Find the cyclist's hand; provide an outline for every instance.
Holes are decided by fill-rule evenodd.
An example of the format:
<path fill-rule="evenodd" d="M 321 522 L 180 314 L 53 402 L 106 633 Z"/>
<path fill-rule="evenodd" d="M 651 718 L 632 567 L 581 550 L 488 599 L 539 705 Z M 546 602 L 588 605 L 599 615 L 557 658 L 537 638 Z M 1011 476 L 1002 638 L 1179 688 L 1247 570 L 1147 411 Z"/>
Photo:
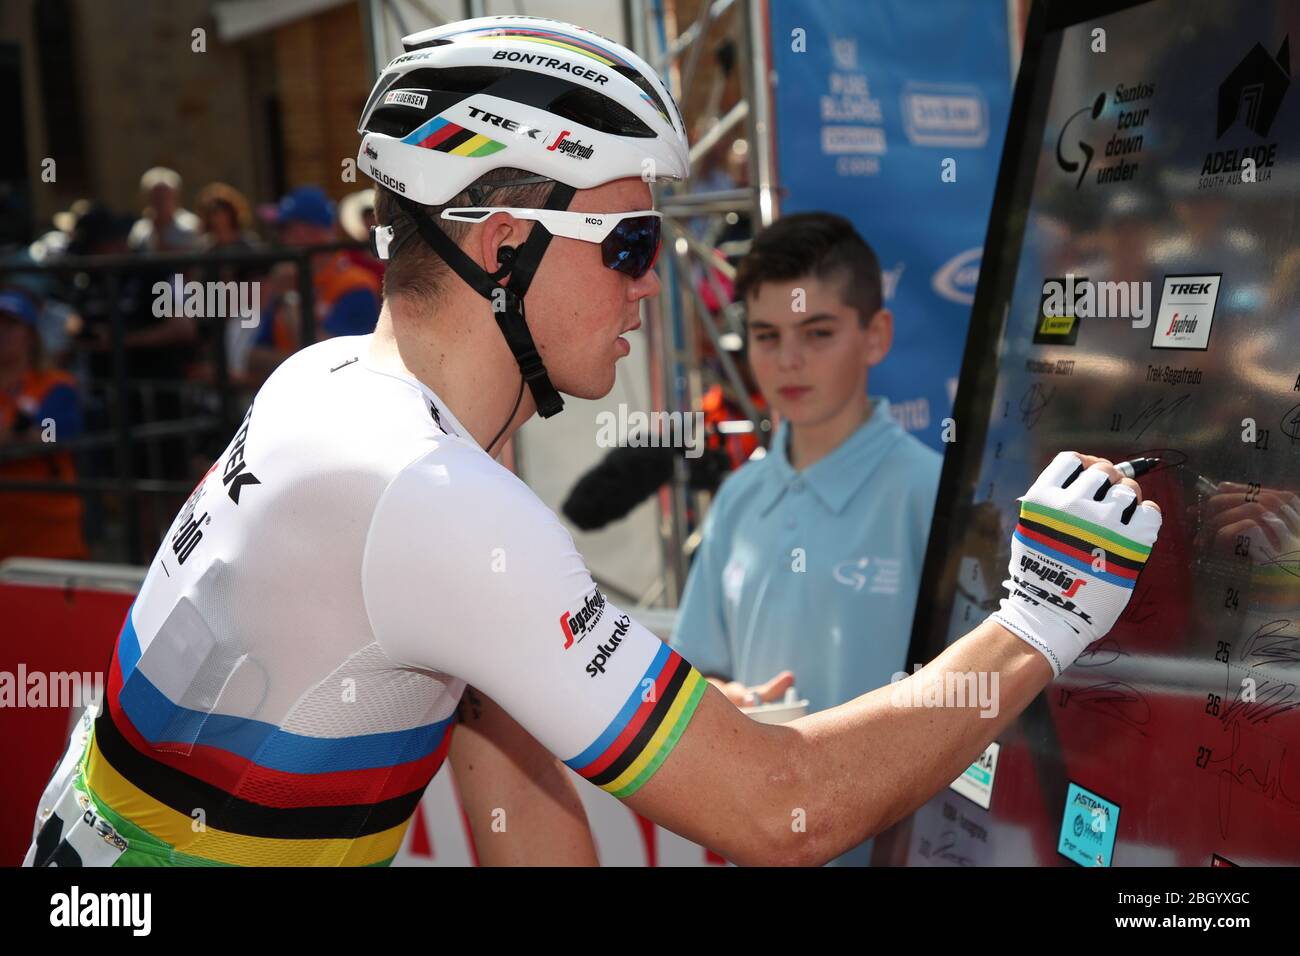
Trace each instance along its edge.
<path fill-rule="evenodd" d="M 1065 670 L 1089 644 L 1106 634 L 1124 609 L 1161 526 L 1161 511 L 1154 502 L 1144 501 L 1137 481 L 1123 477 L 1108 460 L 1064 451 L 1051 462 L 1022 499 L 1019 520 L 1012 541 L 1010 578 L 1002 584 L 1010 593 L 991 617 L 1044 654 L 1057 675 Z"/>

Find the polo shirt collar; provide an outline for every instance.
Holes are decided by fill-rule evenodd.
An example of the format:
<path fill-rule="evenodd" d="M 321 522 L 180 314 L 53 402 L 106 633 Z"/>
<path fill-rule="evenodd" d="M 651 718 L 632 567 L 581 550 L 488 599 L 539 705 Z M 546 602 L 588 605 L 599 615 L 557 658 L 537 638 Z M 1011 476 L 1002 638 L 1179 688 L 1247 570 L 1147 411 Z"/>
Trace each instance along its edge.
<path fill-rule="evenodd" d="M 889 450 L 905 433 L 891 415 L 888 399 L 882 397 L 871 400 L 873 410 L 869 419 L 828 455 L 802 471 L 796 470 L 790 463 L 788 455 L 790 428 L 788 421 L 782 421 L 772 447 L 763 462 L 766 466 L 764 487 L 759 502 L 761 515 L 769 513 L 797 481 L 805 484 L 832 513 L 841 514 L 849 501 L 882 462 Z"/>

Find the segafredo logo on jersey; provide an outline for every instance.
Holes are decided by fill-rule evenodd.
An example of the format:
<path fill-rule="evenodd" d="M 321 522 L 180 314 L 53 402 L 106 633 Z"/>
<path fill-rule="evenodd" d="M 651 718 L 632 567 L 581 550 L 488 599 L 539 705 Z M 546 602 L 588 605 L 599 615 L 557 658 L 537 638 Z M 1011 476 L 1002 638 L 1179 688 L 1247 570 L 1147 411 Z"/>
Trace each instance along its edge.
<path fill-rule="evenodd" d="M 397 105 L 423 109 L 427 106 L 429 90 L 403 89 L 396 89 L 386 93 L 383 100 L 384 105 Z"/>
<path fill-rule="evenodd" d="M 575 643 L 580 642 L 592 631 L 603 615 L 606 607 L 606 598 L 597 587 L 585 598 L 583 603 L 577 610 L 564 612 L 560 618 L 560 625 L 565 637 L 564 649 L 567 649 Z"/>
<path fill-rule="evenodd" d="M 592 157 L 594 150 L 592 146 L 583 144 L 578 140 L 567 140 L 571 131 L 563 130 L 553 143 L 547 147 L 547 151 L 558 151 L 565 155 L 575 158 L 588 159 Z"/>
<path fill-rule="evenodd" d="M 622 642 L 630 628 L 630 619 L 627 615 L 623 615 L 615 621 L 613 634 L 608 640 L 597 644 L 597 652 L 585 668 L 589 675 L 593 678 L 605 672 L 605 666 Z"/>
<path fill-rule="evenodd" d="M 1022 573 L 1027 572 L 1033 574 L 1045 583 L 1059 586 L 1064 597 L 1071 598 L 1087 583 L 1084 579 L 1070 573 L 1062 567 L 1046 565 L 1027 555 L 1023 555 L 1020 562 Z"/>

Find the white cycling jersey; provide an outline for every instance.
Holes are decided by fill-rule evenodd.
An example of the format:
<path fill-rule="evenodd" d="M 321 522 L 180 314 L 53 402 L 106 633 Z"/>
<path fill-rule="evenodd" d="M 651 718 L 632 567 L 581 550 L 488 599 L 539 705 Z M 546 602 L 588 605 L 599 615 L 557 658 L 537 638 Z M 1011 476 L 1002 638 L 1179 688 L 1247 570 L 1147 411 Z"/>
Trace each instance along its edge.
<path fill-rule="evenodd" d="M 73 736 L 70 780 L 53 780 L 42 805 L 55 807 L 28 854 L 30 863 L 185 864 L 384 864 L 395 854 L 420 795 L 445 757 L 457 704 L 467 681 L 491 697 L 572 769 L 618 796 L 627 797 L 648 780 L 675 745 L 705 689 L 699 673 L 598 591 L 568 532 L 527 486 L 483 451 L 434 392 L 413 378 L 380 370 L 368 358 L 371 336 L 329 339 L 293 355 L 264 384 L 228 448 L 190 496 L 155 557 L 117 641 L 105 704 L 90 733 Z"/>

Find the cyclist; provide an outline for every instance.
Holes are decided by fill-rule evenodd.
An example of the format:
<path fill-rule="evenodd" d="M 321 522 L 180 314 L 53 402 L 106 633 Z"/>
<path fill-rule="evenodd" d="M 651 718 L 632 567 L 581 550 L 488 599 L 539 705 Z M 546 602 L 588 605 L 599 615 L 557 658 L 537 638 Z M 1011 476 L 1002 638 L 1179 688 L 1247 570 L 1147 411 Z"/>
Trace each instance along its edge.
<path fill-rule="evenodd" d="M 674 101 L 647 65 L 627 49 L 575 26 L 527 17 L 469 20 L 414 35 L 380 78 L 362 114 L 360 166 L 379 183 L 377 249 L 387 260 L 384 307 L 374 334 L 325 340 L 292 356 L 266 381 L 228 447 L 186 502 L 154 559 L 116 642 L 103 711 L 76 734 L 41 804 L 42 824 L 26 862 L 57 865 L 384 864 L 392 859 L 426 784 L 450 756 L 482 863 L 593 863 L 596 856 L 577 794 L 561 762 L 649 818 L 740 863 L 822 863 L 881 830 L 951 782 L 1046 684 L 1114 623 L 1155 539 L 1161 515 L 1108 461 L 1061 452 L 1025 496 L 1002 609 L 907 680 L 929 684 L 950 671 L 999 671 L 1001 704 L 991 720 L 972 707 L 921 711 L 896 705 L 889 687 L 781 727 L 747 718 L 687 662 L 601 594 L 558 518 L 493 456 L 528 417 L 559 412 L 562 393 L 591 399 L 608 393 L 641 299 L 656 294 L 660 222 L 647 179 L 688 175 L 687 139 Z"/>

